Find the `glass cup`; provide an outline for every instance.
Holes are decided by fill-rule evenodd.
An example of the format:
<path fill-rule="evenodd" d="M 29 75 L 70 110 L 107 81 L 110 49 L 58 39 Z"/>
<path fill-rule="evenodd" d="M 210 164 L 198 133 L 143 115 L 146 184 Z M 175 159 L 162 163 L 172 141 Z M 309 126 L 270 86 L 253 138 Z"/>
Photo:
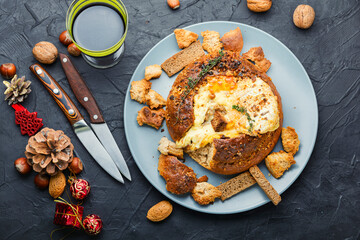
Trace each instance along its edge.
<path fill-rule="evenodd" d="M 102 69 L 111 67 L 115 65 L 120 61 L 125 49 L 124 43 L 126 36 L 128 28 L 128 14 L 124 4 L 119 0 L 74 0 L 69 7 L 66 17 L 66 28 L 73 42 L 79 49 L 82 53 L 83 57 L 88 64 L 96 68 L 102 68 Z M 124 29 L 123 33 L 119 40 L 116 39 L 117 42 L 103 49 L 101 47 L 106 45 L 101 44 L 106 40 L 106 36 L 96 35 L 96 37 L 101 36 L 103 40 L 99 39 L 91 44 L 98 44 L 99 45 L 91 48 L 83 42 L 77 41 L 78 40 L 76 36 L 74 38 L 74 24 L 78 16 L 85 10 L 94 6 L 98 6 L 109 7 L 120 15 L 123 21 Z M 84 28 L 89 28 L 89 31 L 93 30 L 91 25 L 89 26 L 84 26 Z M 94 37 L 94 32 L 90 32 Z M 92 16 L 88 14 L 88 18 Z M 97 13 L 93 11 L 95 15 Z M 84 20 L 83 23 L 87 23 Z M 109 22 L 109 27 L 111 24 Z"/>

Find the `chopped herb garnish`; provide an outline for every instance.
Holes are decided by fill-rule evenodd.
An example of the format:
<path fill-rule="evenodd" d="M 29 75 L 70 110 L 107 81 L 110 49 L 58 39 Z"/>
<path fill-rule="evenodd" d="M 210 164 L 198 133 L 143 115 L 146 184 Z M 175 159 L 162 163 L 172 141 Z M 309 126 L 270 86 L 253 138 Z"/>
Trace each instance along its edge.
<path fill-rule="evenodd" d="M 182 94 L 182 95 L 181 99 L 184 100 L 190 92 L 193 88 L 194 89 L 198 82 L 215 66 L 220 62 L 224 54 L 222 50 L 219 51 L 219 55 L 218 57 L 208 61 L 210 62 L 206 65 L 202 65 L 202 69 L 196 78 L 194 79 L 191 77 L 188 78 L 188 82 L 186 87 L 185 85 L 185 89 L 186 89 Z"/>
<path fill-rule="evenodd" d="M 232 105 L 232 108 L 242 113 L 243 114 L 245 114 L 249 123 L 249 127 L 250 126 L 248 130 L 250 132 L 252 132 L 253 128 L 253 124 L 254 120 L 252 119 L 251 118 L 245 107 L 240 107 L 237 105 Z"/>
<path fill-rule="evenodd" d="M 180 113 L 180 109 L 183 102 L 191 91 L 193 89 L 194 89 L 198 82 L 214 67 L 220 62 L 224 54 L 224 53 L 221 49 L 219 52 L 219 56 L 211 60 L 209 60 L 208 64 L 204 65 L 203 63 L 201 67 L 202 69 L 196 78 L 189 77 L 188 80 L 186 87 L 185 85 L 185 90 L 181 95 L 181 102 L 178 109 L 177 118 L 176 116 L 177 120 L 178 120 Z"/>

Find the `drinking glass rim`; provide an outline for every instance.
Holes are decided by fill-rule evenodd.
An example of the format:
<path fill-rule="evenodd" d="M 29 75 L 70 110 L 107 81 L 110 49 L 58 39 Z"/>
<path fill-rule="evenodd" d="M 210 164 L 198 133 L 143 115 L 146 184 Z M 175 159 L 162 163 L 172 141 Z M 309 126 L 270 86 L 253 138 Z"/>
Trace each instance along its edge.
<path fill-rule="evenodd" d="M 128 13 L 126 8 L 124 4 L 121 0 L 73 0 L 68 9 L 66 15 L 66 28 L 72 41 L 79 49 L 83 53 L 92 57 L 103 57 L 108 56 L 117 51 L 123 44 L 125 40 L 127 34 L 128 28 Z M 124 20 L 125 28 L 124 33 L 119 41 L 112 46 L 106 49 L 102 50 L 91 50 L 83 47 L 78 44 L 75 40 L 72 35 L 72 28 L 73 22 L 77 13 L 90 4 L 94 5 L 98 3 L 107 4 L 115 8 L 114 10 L 118 12 Z M 86 5 L 80 7 L 80 9 L 76 10 L 74 14 L 73 9 L 78 7 L 87 1 Z M 122 10 L 124 14 L 120 11 Z"/>

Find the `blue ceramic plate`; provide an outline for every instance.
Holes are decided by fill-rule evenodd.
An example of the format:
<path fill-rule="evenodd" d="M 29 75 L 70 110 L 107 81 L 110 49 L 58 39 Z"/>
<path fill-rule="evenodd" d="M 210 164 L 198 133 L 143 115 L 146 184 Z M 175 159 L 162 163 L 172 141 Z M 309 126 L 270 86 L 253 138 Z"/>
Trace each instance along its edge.
<path fill-rule="evenodd" d="M 208 22 L 192 25 L 185 28 L 198 34 L 202 43 L 201 31 L 212 30 L 219 32 L 221 36 L 230 30 L 240 27 L 244 41 L 243 53 L 247 51 L 252 47 L 262 46 L 265 55 L 272 63 L 271 67 L 267 73 L 272 79 L 282 98 L 284 117 L 284 127 L 289 126 L 295 128 L 299 136 L 301 143 L 299 152 L 295 156 L 296 164 L 279 179 L 270 176 L 265 164 L 261 163 L 259 167 L 274 188 L 281 194 L 296 180 L 308 162 L 315 143 L 318 125 L 318 113 L 316 97 L 310 80 L 303 66 L 291 51 L 277 39 L 261 30 L 244 24 L 232 22 L 218 21 L 214 22 Z M 175 195 L 168 192 L 165 187 L 165 181 L 159 174 L 157 170 L 159 153 L 157 149 L 159 140 L 164 136 L 170 139 L 165 122 L 162 127 L 163 132 L 147 126 L 140 127 L 136 120 L 137 112 L 144 106 L 130 99 L 130 83 L 125 98 L 124 119 L 126 138 L 133 157 L 141 171 L 153 186 L 168 198 L 185 207 L 202 212 L 216 214 L 228 214 L 237 213 L 253 209 L 270 202 L 259 186 L 255 185 L 223 202 L 216 200 L 215 204 L 204 206 L 198 205 L 189 194 L 182 196 Z M 153 47 L 140 62 L 130 81 L 136 81 L 144 78 L 144 71 L 146 66 L 156 64 L 160 65 L 168 58 L 179 51 L 174 34 L 170 34 Z M 233 177 L 215 174 L 205 169 L 199 165 L 187 155 L 185 164 L 193 168 L 197 176 L 207 175 L 210 183 L 216 186 Z M 169 78 L 164 71 L 160 78 L 152 80 L 152 88 L 159 93 L 166 99 L 177 74 Z M 282 149 L 280 140 L 273 151 L 277 151 Z"/>

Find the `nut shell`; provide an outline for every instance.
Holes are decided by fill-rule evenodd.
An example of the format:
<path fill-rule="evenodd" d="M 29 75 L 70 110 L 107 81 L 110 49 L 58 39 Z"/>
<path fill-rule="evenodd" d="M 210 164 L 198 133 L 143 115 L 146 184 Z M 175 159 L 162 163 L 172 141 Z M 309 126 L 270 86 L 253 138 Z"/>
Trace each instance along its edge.
<path fill-rule="evenodd" d="M 46 189 L 49 185 L 49 177 L 47 175 L 41 174 L 37 174 L 34 179 L 34 182 L 36 186 L 40 189 Z"/>
<path fill-rule="evenodd" d="M 180 7 L 180 1 L 178 0 L 167 0 L 168 5 L 171 9 L 175 10 L 173 9 L 176 9 Z"/>
<path fill-rule="evenodd" d="M 314 21 L 315 17 L 315 12 L 313 8 L 311 6 L 307 5 L 299 5 L 295 10 L 293 14 L 293 21 L 295 25 L 299 28 L 303 29 L 307 29 L 311 27 Z"/>
<path fill-rule="evenodd" d="M 247 0 L 247 6 L 249 9 L 250 10 L 254 12 L 265 12 L 269 10 L 271 8 L 272 4 L 272 0 Z"/>
<path fill-rule="evenodd" d="M 68 47 L 67 49 L 69 53 L 73 56 L 78 56 L 82 53 L 81 52 L 74 43 L 71 43 Z"/>
<path fill-rule="evenodd" d="M 69 34 L 67 30 L 63 31 L 59 36 L 59 40 L 63 45 L 67 46 L 72 43 L 72 41 Z"/>
<path fill-rule="evenodd" d="M 75 173 L 73 174 L 78 174 L 82 172 L 83 168 L 83 166 L 82 162 L 78 157 L 74 157 L 71 163 L 68 168 L 70 172 Z"/>
<path fill-rule="evenodd" d="M 58 55 L 58 51 L 56 47 L 52 43 L 44 41 L 41 41 L 35 45 L 32 51 L 33 55 L 40 63 L 47 64 L 52 64 L 56 59 Z"/>
<path fill-rule="evenodd" d="M 58 198 L 63 192 L 65 188 L 66 184 L 66 179 L 65 175 L 61 172 L 58 172 L 56 175 L 52 176 L 51 175 L 49 186 L 49 194 L 54 198 Z"/>
<path fill-rule="evenodd" d="M 0 66 L 0 72 L 3 77 L 7 79 L 10 79 L 14 77 L 16 73 L 16 66 L 12 63 L 5 63 Z"/>
<path fill-rule="evenodd" d="M 15 160 L 14 164 L 17 171 L 22 174 L 26 174 L 30 172 L 31 170 L 31 166 L 27 163 L 27 159 L 23 157 L 21 158 L 19 158 Z"/>
<path fill-rule="evenodd" d="M 150 221 L 157 222 L 161 221 L 167 218 L 172 212 L 173 208 L 172 204 L 168 201 L 161 201 L 149 209 L 148 214 L 147 212 L 147 217 Z"/>

